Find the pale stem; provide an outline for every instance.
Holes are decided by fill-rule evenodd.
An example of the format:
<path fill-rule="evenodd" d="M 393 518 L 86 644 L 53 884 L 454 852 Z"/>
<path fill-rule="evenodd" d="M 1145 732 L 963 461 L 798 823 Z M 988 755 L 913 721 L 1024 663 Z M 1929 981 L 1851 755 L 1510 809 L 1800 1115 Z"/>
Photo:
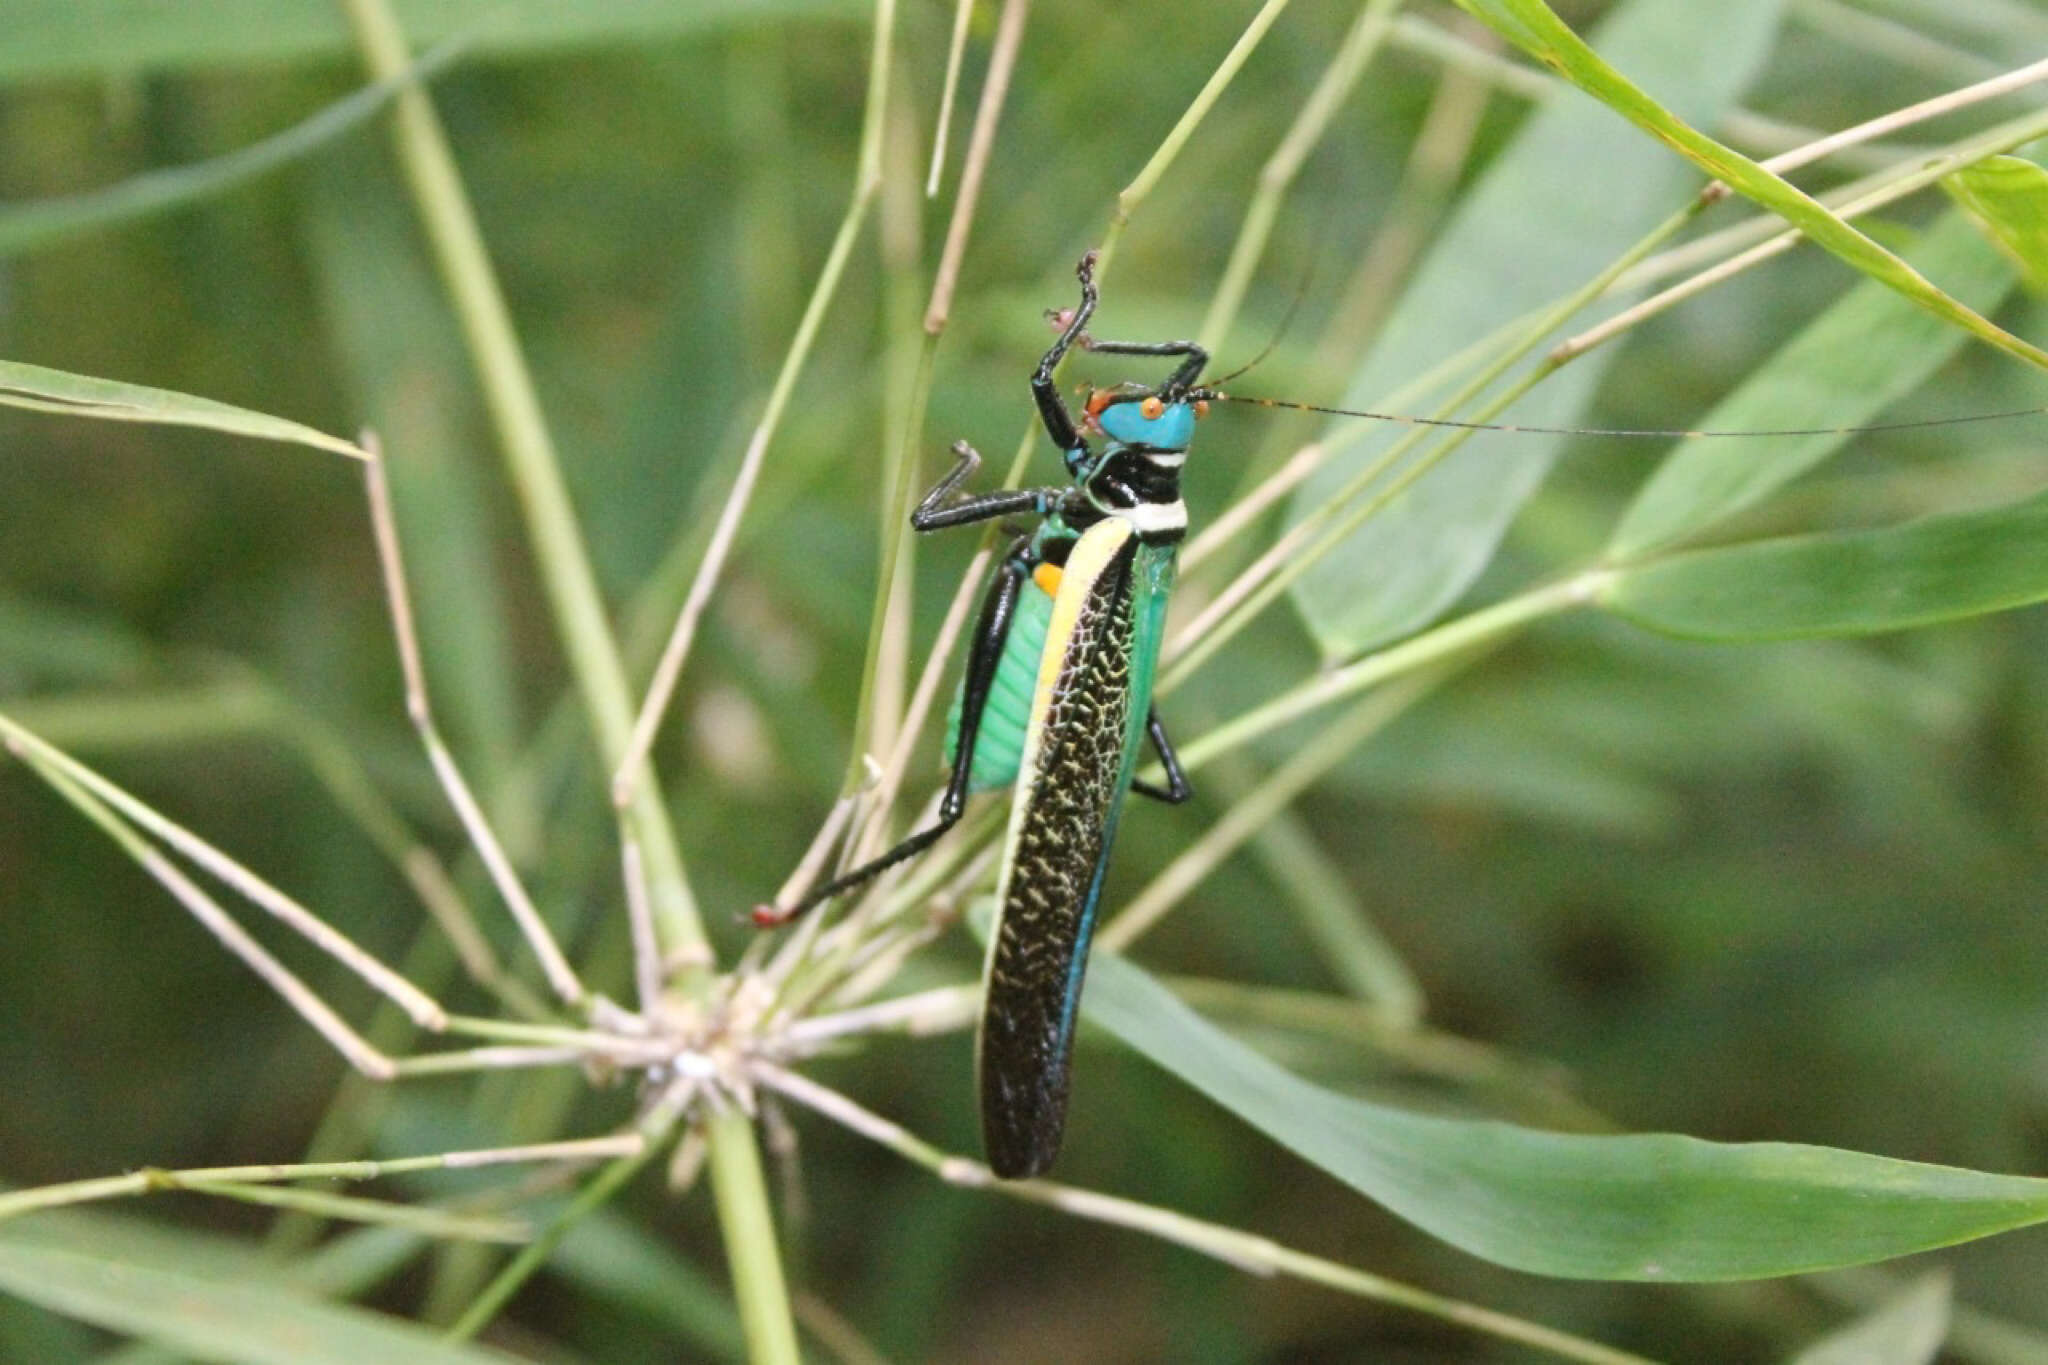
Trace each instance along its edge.
<path fill-rule="evenodd" d="M 35 1210 L 185 1188 L 193 1182 L 273 1183 L 306 1180 L 365 1181 L 414 1172 L 559 1161 L 581 1162 L 632 1155 L 645 1149 L 649 1141 L 638 1133 L 605 1137 L 389 1159 L 297 1164 L 272 1164 L 166 1170 L 147 1168 L 119 1176 L 98 1178 L 0 1194 L 0 1220 Z"/>
<path fill-rule="evenodd" d="M 573 1007 L 583 1001 L 587 993 L 529 896 L 468 783 L 437 729 L 427 688 L 380 444 L 373 432 L 363 432 L 360 443 L 370 455 L 364 467 L 372 527 L 403 678 L 406 709 L 438 780 L 489 874 L 559 998 Z"/>
<path fill-rule="evenodd" d="M 1646 299 L 1559 343 L 1548 353 L 1552 362 L 1563 362 L 1591 350 L 1641 322 L 1740 273 L 1781 254 L 1806 240 L 1802 232 L 1790 227 Z M 1906 175 L 1875 177 L 1880 183 L 1865 192 L 1829 206 L 1830 212 L 1846 220 L 1856 218 L 1926 187 L 1958 169 L 1990 155 L 2028 143 L 2048 131 L 2048 113 L 2038 113 L 2002 125 L 1970 139 L 1941 155 L 1922 159 Z M 1645 262 L 1645 271 L 1658 262 Z"/>
<path fill-rule="evenodd" d="M 948 47 L 948 54 L 925 194 L 927 198 L 936 198 L 939 189 L 948 142 L 952 112 L 975 0 L 956 0 L 954 20 Z"/>
<path fill-rule="evenodd" d="M 1192 1218 L 1173 1211 L 1044 1180 L 1000 1181 L 982 1164 L 946 1152 L 841 1095 L 791 1072 L 763 1065 L 758 1076 L 764 1085 L 956 1184 L 987 1190 L 1170 1242 L 1254 1274 L 1283 1274 L 1361 1297 L 1397 1305 L 1483 1333 L 1596 1365 L 1653 1365 L 1649 1360 L 1476 1305 L 1436 1294 L 1285 1247 L 1264 1237 Z"/>
<path fill-rule="evenodd" d="M 1109 229 L 1098 252 L 1097 281 L 1107 276 L 1117 242 L 1135 210 L 1165 176 L 1192 135 L 1286 8 L 1289 0 L 1266 0 L 1136 177 L 1119 194 Z"/>
<path fill-rule="evenodd" d="M 981 1002 L 981 989 L 977 986 L 962 985 L 942 987 L 829 1014 L 816 1015 L 790 1022 L 783 1035 L 807 1051 L 838 1038 L 881 1032 L 898 1032 L 917 1037 L 952 1031 L 971 1021 Z"/>
<path fill-rule="evenodd" d="M 397 96 L 392 132 L 403 170 L 474 366 L 506 469 L 517 496 L 554 623 L 600 752 L 609 764 L 623 751 L 632 727 L 632 694 L 533 378 L 443 126 L 426 91 L 411 86 Z M 675 961 L 694 962 L 705 947 L 701 921 L 658 785 L 652 773 L 644 775 L 629 817 L 639 824 L 665 947 Z M 409 44 L 388 0 L 343 0 L 371 73 L 388 79 L 410 63 Z"/>
<path fill-rule="evenodd" d="M 1103 930 L 1098 939 L 1104 948 L 1121 952 L 1157 922 L 1211 872 L 1352 751 L 1433 690 L 1445 674 L 1440 670 L 1413 676 L 1392 687 L 1370 695 L 1299 748 L 1264 780 L 1233 800 L 1223 816 L 1161 871 Z"/>
<path fill-rule="evenodd" d="M 1388 679 L 1483 646 L 1545 616 L 1572 609 L 1595 599 L 1611 575 L 1592 570 L 1487 607 L 1308 681 L 1181 747 L 1182 767 L 1193 770 L 1220 753 L 1237 748 L 1293 720 Z"/>
<path fill-rule="evenodd" d="M 587 1054 L 610 1055 L 633 1058 L 646 1057 L 650 1045 L 649 1038 L 623 1033 L 526 1023 L 496 1018 L 455 1015 L 448 1020 L 448 1034 L 509 1042 L 579 1049 Z M 620 1023 L 632 1026 L 640 1024 L 636 1016 L 621 1014 Z"/>
<path fill-rule="evenodd" d="M 741 465 L 690 590 L 657 665 L 646 696 L 633 723 L 612 780 L 612 801 L 622 813 L 632 807 L 649 749 L 673 696 L 702 616 L 719 581 L 769 447 L 828 308 L 879 184 L 879 175 L 869 168 L 861 175 L 762 415 L 747 445 Z"/>
<path fill-rule="evenodd" d="M 1821 138 L 1760 163 L 1766 169 L 1776 174 L 1810 164 L 1843 148 L 1869 142 L 1906 128 L 2023 88 L 2048 78 L 2048 58 L 1907 106 Z"/>
<path fill-rule="evenodd" d="M 1326 457 L 1326 449 L 1319 441 L 1303 446 L 1279 469 L 1263 480 L 1247 495 L 1232 502 L 1226 510 L 1190 542 L 1179 558 L 1183 567 L 1190 570 L 1249 527 L 1251 523 L 1320 468 Z"/>
<path fill-rule="evenodd" d="M 315 913 L 193 833 L 172 822 L 103 777 L 0 715 L 0 733 L 14 751 L 33 762 L 47 775 L 56 772 L 113 809 L 128 822 L 149 833 L 314 944 L 403 1009 L 416 1024 L 436 1033 L 446 1028 L 446 1014 L 439 1004 L 318 917 Z"/>
<path fill-rule="evenodd" d="M 400 1058 L 395 1061 L 395 1075 L 402 1078 L 476 1071 L 533 1069 L 586 1065 L 594 1059 L 590 1050 L 578 1047 L 547 1047 L 501 1046 L 436 1053 Z"/>
<path fill-rule="evenodd" d="M 664 984 L 664 966 L 647 887 L 639 842 L 629 823 L 620 822 L 620 855 L 631 945 L 637 1005 L 643 1016 L 651 1021 L 659 1010 Z"/>
<path fill-rule="evenodd" d="M 62 796 L 114 839 L 142 870 L 165 888 L 224 948 L 255 972 L 359 1072 L 375 1080 L 389 1080 L 396 1074 L 393 1061 L 344 1022 L 310 987 L 252 938 L 210 896 L 189 879 L 177 865 L 67 775 L 30 754 L 9 736 L 8 747 L 38 772 Z"/>
<path fill-rule="evenodd" d="M 981 188 L 1010 85 L 1030 6 L 1029 0 L 1004 0 L 963 169 L 924 320 L 925 332 L 937 335 L 946 325 Z M 968 0 L 960 0 L 963 15 L 968 7 Z"/>
<path fill-rule="evenodd" d="M 836 799 L 807 849 L 776 894 L 772 903 L 778 906 L 785 905 L 796 899 L 823 874 L 826 861 L 851 822 L 856 809 L 864 804 L 867 792 L 854 790 Z"/>
<path fill-rule="evenodd" d="M 1247 210 L 1219 286 L 1196 336 L 1214 353 L 1225 341 L 1262 255 L 1282 201 L 1307 158 L 1385 40 L 1394 14 L 1403 0 L 1368 0 L 1287 132 L 1260 171 L 1256 192 Z"/>

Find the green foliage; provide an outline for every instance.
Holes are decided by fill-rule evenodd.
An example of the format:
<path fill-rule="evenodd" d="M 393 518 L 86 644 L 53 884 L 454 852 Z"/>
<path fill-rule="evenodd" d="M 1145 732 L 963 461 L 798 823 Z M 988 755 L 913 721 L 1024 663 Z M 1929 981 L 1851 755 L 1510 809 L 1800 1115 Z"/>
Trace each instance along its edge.
<path fill-rule="evenodd" d="M 951 1186 L 803 1112 L 778 1235 L 821 1341 L 849 1327 L 893 1359 L 1115 1357 L 1506 1359 L 1474 1326 L 1577 1359 L 1816 1360 L 2045 1360 L 2038 1230 L 1943 1257 L 1951 1272 L 1853 1323 L 1813 1294 L 1569 1283 L 1757 1278 L 1899 1256 L 2038 1221 L 2048 693 L 2044 501 L 2038 417 L 2008 423 L 1666 443 L 1319 428 L 1346 451 L 1295 496 L 1294 525 L 1353 482 L 1286 606 L 1217 628 L 1217 653 L 1161 700 L 1184 744 L 1401 643 L 1384 716 L 1343 710 L 1359 753 L 1208 873 L 1155 939 L 1096 964 L 1062 1179 L 1228 1228 L 1155 1234 L 1439 1317 L 1292 1290 L 1110 1228 Z M 632 999 L 616 824 L 485 397 L 381 117 L 394 92 L 362 74 L 341 8 L 312 0 L 16 0 L 0 72 L 0 710 L 230 851 L 461 1013 L 492 1016 L 546 997 L 407 730 L 354 459 L 362 427 L 383 436 L 442 728 L 568 953 L 598 990 Z M 1786 177 L 1838 204 L 1891 183 L 1948 187 L 1837 220 L 1760 168 L 1770 152 L 2034 58 L 2040 23 L 1987 0 L 1890 0 L 1891 48 L 1817 7 L 1641 0 L 1568 15 L 1597 58 L 1530 0 L 1464 5 L 1576 85 L 1529 109 L 1531 79 L 1415 5 L 1272 212 L 1272 239 L 1218 368 L 1279 345 L 1233 391 L 1535 425 L 1808 430 L 2039 406 L 2016 335 L 2040 340 L 2041 172 L 2022 152 L 2039 114 L 1992 126 L 1978 106 Z M 397 3 L 415 52 L 458 46 L 430 75 L 637 690 L 686 591 L 853 189 L 871 11 L 843 0 L 715 4 Z M 1252 17 L 1249 5 L 1035 6 L 924 408 L 911 395 L 919 319 L 960 174 L 961 121 L 937 201 L 919 198 L 950 18 L 920 5 L 899 14 L 880 194 L 793 392 L 655 753 L 712 948 L 729 967 L 749 940 L 732 921 L 786 878 L 846 771 L 880 549 L 886 460 L 907 425 L 920 488 L 964 437 L 1002 461 L 1031 417 L 1022 382 L 1073 265 Z M 628 1120 L 634 1091 L 578 1069 L 342 1087 L 325 1047 L 25 765 L 0 756 L 0 1133 L 16 1187 L 164 1166 L 415 1154 L 598 1134 Z M 508 1359 L 435 1340 L 503 1263 L 495 1251 L 380 1227 L 315 1240 L 308 1204 L 256 1240 L 252 1209 L 166 1194 L 116 1220 L 37 1212 L 0 1225 L 0 1359 L 65 1359 L 128 1335 L 211 1359 Z M 1355 15 L 1290 7 L 1115 238 L 1100 330 L 1134 338 L 1195 334 L 1260 177 Z M 502 1340 L 528 1356 L 625 1364 L 744 1351 L 711 1196 L 645 1179 L 564 1242 Z M 1129 905 L 1290 757 L 1333 743 L 1332 712 L 1312 708 L 1200 767 L 1194 808 L 1128 810 L 1107 902 Z M 953 1153 L 974 1150 L 967 1045 L 960 1033 L 860 1044 L 804 1072 Z M 1838 254 L 1796 248 L 1552 368 L 1543 349 L 1752 241 L 1743 200 L 1772 205 Z M 1187 477 L 1198 532 L 1293 451 L 1298 418 L 1225 404 L 1205 424 Z M 471 984 L 421 908 L 441 854 L 516 982 Z M 326 961 L 259 924 L 255 932 L 383 1048 L 426 1048 Z M 943 536 L 914 549 L 907 688 L 969 551 Z M 1186 570 L 1175 630 L 1285 529 L 1260 517 Z M 376 1197 L 504 1204 L 539 1222 L 562 1205 L 444 1171 Z M 1490 1306 L 1481 1311 L 1259 1258 L 1279 1243 Z M 979 953 L 955 932 L 915 956 L 890 992 L 971 981 Z M 1449 636 L 1474 606 L 1535 602 L 1477 639 Z M 900 820 L 929 792 L 938 724 L 917 748 Z M 969 34 L 964 121 L 994 36 L 984 14 Z M 1071 379 L 1148 377 L 1143 367 L 1078 356 Z M 1695 204 L 1705 165 L 1737 196 Z M 1486 1261 L 1564 1278 L 1506 1282 Z"/>

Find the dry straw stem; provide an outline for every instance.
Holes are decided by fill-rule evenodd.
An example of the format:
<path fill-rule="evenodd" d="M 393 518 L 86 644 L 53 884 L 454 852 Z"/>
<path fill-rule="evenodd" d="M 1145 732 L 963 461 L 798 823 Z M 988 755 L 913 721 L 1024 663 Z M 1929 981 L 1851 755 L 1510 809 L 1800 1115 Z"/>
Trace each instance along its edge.
<path fill-rule="evenodd" d="M 80 806 L 88 815 L 109 808 L 120 817 L 118 823 L 133 825 L 164 843 L 314 944 L 401 1008 L 421 1027 L 438 1032 L 446 1028 L 448 1018 L 440 1005 L 320 918 L 317 914 L 192 832 L 175 823 L 90 769 L 47 744 L 7 718 L 0 715 L 0 738 L 48 779 L 62 777 L 65 791 L 90 796 L 90 804 Z"/>
<path fill-rule="evenodd" d="M 361 443 L 369 455 L 364 468 L 373 531 L 404 682 L 406 710 L 432 767 L 473 846 L 556 993 L 567 1006 L 581 1005 L 588 994 L 532 901 L 436 725 L 424 673 L 381 448 L 373 432 L 364 434 Z"/>

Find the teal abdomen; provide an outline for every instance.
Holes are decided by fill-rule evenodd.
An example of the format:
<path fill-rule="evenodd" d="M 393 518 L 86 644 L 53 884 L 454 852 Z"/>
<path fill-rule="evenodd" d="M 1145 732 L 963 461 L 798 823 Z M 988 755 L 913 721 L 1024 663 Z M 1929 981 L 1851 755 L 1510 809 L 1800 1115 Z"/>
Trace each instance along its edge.
<path fill-rule="evenodd" d="M 1054 600 L 1034 578 L 1027 576 L 1022 585 L 977 735 L 970 771 L 969 791 L 975 793 L 1008 787 L 1015 781 L 1019 770 L 1023 743 Z M 956 754 L 962 699 L 958 686 L 948 713 L 945 758 L 950 767 Z"/>

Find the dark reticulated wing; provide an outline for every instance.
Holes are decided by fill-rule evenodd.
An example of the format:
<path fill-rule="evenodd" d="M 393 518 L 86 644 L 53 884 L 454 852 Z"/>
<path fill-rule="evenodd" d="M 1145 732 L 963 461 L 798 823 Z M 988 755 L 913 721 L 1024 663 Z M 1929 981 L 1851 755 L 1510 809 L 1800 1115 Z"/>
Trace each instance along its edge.
<path fill-rule="evenodd" d="M 1012 817 L 1009 852 L 986 974 L 986 993 L 978 1057 L 984 1144 L 990 1167 L 1002 1178 L 1034 1177 L 1049 1168 L 1059 1148 L 1064 1123 L 1075 1013 L 1103 872 L 1123 794 L 1122 777 L 1131 736 L 1134 536 L 1116 537 L 1121 524 L 1108 521 L 1091 530 L 1070 559 L 1060 597 L 1079 601 L 1069 630 L 1057 610 L 1046 644 L 1045 669 L 1057 667 L 1032 763 L 1030 743 Z"/>

